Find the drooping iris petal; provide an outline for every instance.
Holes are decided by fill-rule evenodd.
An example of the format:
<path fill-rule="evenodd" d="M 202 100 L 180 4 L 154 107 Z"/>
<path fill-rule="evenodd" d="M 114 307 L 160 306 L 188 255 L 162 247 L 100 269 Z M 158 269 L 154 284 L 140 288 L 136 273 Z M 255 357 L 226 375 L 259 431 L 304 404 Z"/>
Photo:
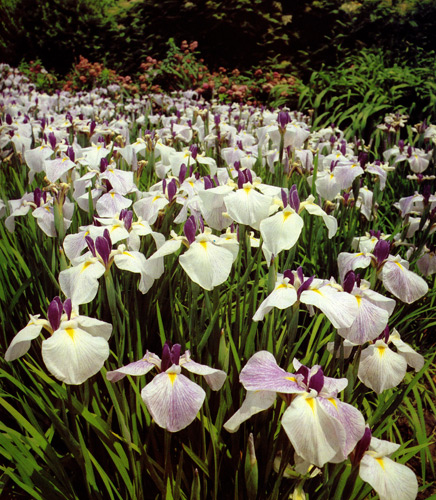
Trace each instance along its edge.
<path fill-rule="evenodd" d="M 180 358 L 179 364 L 185 369 L 192 373 L 204 376 L 207 383 L 212 390 L 216 391 L 220 389 L 224 383 L 227 375 L 224 371 L 212 368 L 206 365 L 201 364 L 191 360 L 189 351 L 186 351 Z"/>
<path fill-rule="evenodd" d="M 160 358 L 154 354 L 147 351 L 147 352 L 143 358 L 137 361 L 128 364 L 115 370 L 109 371 L 106 373 L 106 377 L 109 381 L 113 382 L 117 382 L 123 378 L 127 375 L 136 376 L 141 376 L 147 374 L 151 369 L 155 367 L 160 368 L 161 364 Z"/>
<path fill-rule="evenodd" d="M 342 283 L 348 271 L 353 270 L 353 271 L 359 268 L 364 268 L 368 267 L 371 263 L 372 255 L 367 253 L 353 253 L 341 252 L 338 257 L 338 264 L 340 280 Z"/>
<path fill-rule="evenodd" d="M 263 246 L 264 253 L 267 252 L 266 257 L 267 262 L 270 262 L 271 256 L 276 256 L 283 250 L 290 250 L 296 243 L 300 235 L 304 224 L 302 218 L 289 206 L 283 210 L 270 217 L 262 220 L 260 224 L 260 232 L 264 241 Z"/>
<path fill-rule="evenodd" d="M 262 220 L 269 216 L 269 212 L 272 201 L 271 197 L 263 194 L 255 190 L 251 183 L 245 183 L 242 188 L 228 194 L 223 198 L 229 215 L 236 222 L 250 226 L 255 229 L 259 229 L 259 225 Z"/>
<path fill-rule="evenodd" d="M 297 454 L 318 467 L 322 467 L 327 462 L 333 459 L 340 450 L 344 449 L 346 438 L 345 430 L 342 424 L 338 419 L 331 416 L 323 407 L 315 396 L 309 393 L 305 393 L 296 397 L 284 413 L 281 421 L 283 427 Z"/>
<path fill-rule="evenodd" d="M 381 273 L 381 277 L 383 284 L 387 290 L 402 301 L 410 304 L 423 297 L 428 291 L 428 286 L 424 279 L 412 272 L 408 270 L 408 265 L 407 261 L 399 260 L 401 261 L 387 261 L 383 266 Z"/>
<path fill-rule="evenodd" d="M 15 335 L 5 354 L 5 360 L 9 362 L 14 360 L 22 356 L 29 350 L 32 340 L 38 337 L 44 325 L 49 325 L 48 321 L 38 319 L 40 315 L 31 316 L 29 323 Z"/>
<path fill-rule="evenodd" d="M 73 304 L 77 305 L 89 303 L 93 300 L 97 293 L 99 284 L 98 279 L 105 273 L 105 267 L 95 258 L 91 258 L 78 265 L 62 271 L 59 275 L 59 282 L 61 289 L 66 296 L 72 300 Z"/>
<path fill-rule="evenodd" d="M 287 277 L 276 282 L 275 288 L 273 291 L 261 304 L 253 317 L 253 321 L 261 321 L 271 310 L 274 306 L 280 309 L 285 309 L 292 306 L 297 300 L 297 293 L 294 287 L 289 284 L 289 280 Z"/>
<path fill-rule="evenodd" d="M 335 328 L 347 328 L 351 326 L 357 315 L 357 306 L 356 299 L 346 292 L 342 292 L 327 283 L 326 285 L 312 288 L 302 292 L 300 299 L 302 303 L 312 305 L 320 309 L 327 317 L 331 322 Z"/>
<path fill-rule="evenodd" d="M 192 281 L 198 284 L 206 290 L 210 290 L 226 281 L 230 273 L 233 261 L 233 256 L 231 252 L 222 246 L 214 245 L 210 240 L 199 235 L 187 251 L 179 257 L 180 264 Z"/>
<path fill-rule="evenodd" d="M 362 437 L 365 431 L 365 421 L 363 416 L 359 410 L 354 407 L 335 398 L 327 398 L 321 397 L 318 398 L 320 403 L 327 412 L 333 417 L 337 418 L 342 424 L 345 430 L 345 441 L 343 447 L 339 450 L 337 454 L 331 461 L 334 463 L 339 463 L 345 460 Z"/>
<path fill-rule="evenodd" d="M 420 354 L 413 350 L 409 345 L 402 341 L 398 332 L 395 328 L 389 336 L 389 341 L 394 344 L 398 352 L 406 361 L 409 366 L 413 367 L 415 371 L 421 370 L 424 365 L 425 361 L 424 357 Z"/>
<path fill-rule="evenodd" d="M 159 426 L 164 428 L 171 432 L 176 432 L 190 425 L 195 418 L 201 407 L 205 398 L 205 391 L 199 386 L 180 373 L 181 367 L 174 365 L 165 372 L 157 375 L 153 380 L 142 389 L 141 396 L 154 420 Z"/>
<path fill-rule="evenodd" d="M 368 387 L 379 393 L 396 386 L 403 380 L 407 369 L 407 362 L 402 356 L 394 352 L 388 347 L 386 343 L 381 340 L 377 340 L 375 344 L 369 346 L 361 352 L 358 374 L 358 378 Z"/>
<path fill-rule="evenodd" d="M 380 307 L 369 300 L 364 292 L 358 288 L 355 288 L 352 294 L 356 299 L 358 308 L 356 318 L 350 327 L 346 328 L 339 328 L 338 333 L 344 338 L 355 344 L 361 345 L 370 340 L 374 339 L 380 335 L 388 323 L 389 314 L 386 309 Z M 395 301 L 386 298 L 386 300 L 390 300 L 395 307 Z"/>
<path fill-rule="evenodd" d="M 273 405 L 276 399 L 276 392 L 272 391 L 247 391 L 246 397 L 240 408 L 224 425 L 224 427 L 227 431 L 232 433 L 237 431 L 241 424 L 256 414 L 267 409 Z"/>
<path fill-rule="evenodd" d="M 379 496 L 381 500 L 413 500 L 417 497 L 418 491 L 418 485 L 416 477 L 412 470 L 406 466 L 395 462 L 385 455 L 389 455 L 398 449 L 399 445 L 372 437 L 369 451 L 364 454 L 360 463 L 359 471 L 359 475 L 363 481 L 367 482 L 372 486 Z"/>
<path fill-rule="evenodd" d="M 58 379 L 68 384 L 80 384 L 92 376 L 99 372 L 109 355 L 109 345 L 105 338 L 91 335 L 85 331 L 77 327 L 73 320 L 69 326 L 68 323 L 63 324 L 64 328 L 58 330 L 49 338 L 42 342 L 42 356 L 48 370 Z"/>
<path fill-rule="evenodd" d="M 275 358 L 269 351 L 259 351 L 252 356 L 242 370 L 240 374 L 240 381 L 248 391 L 273 391 L 281 393 L 295 393 L 304 392 L 304 388 L 299 383 L 302 377 L 288 372 L 278 366 Z"/>

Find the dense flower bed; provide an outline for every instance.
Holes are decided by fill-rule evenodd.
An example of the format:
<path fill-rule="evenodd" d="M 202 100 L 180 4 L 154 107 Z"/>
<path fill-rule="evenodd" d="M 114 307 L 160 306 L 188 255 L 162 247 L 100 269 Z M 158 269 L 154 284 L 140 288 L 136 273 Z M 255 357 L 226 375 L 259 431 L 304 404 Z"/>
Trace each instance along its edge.
<path fill-rule="evenodd" d="M 389 114 L 380 128 L 385 131 L 387 148 L 379 158 L 362 141 L 348 142 L 336 126 L 313 131 L 310 117 L 286 108 L 271 110 L 249 104 L 205 101 L 198 90 L 122 99 L 118 82 L 88 92 L 40 94 L 17 72 L 3 65 L 0 134 L 3 250 L 12 274 L 21 275 L 26 265 L 16 258 L 24 249 L 31 263 L 28 289 L 21 290 L 22 312 L 6 312 L 3 375 L 23 393 L 1 406 L 9 415 L 2 432 L 21 433 L 20 404 L 30 426 L 36 413 L 47 415 L 36 432 L 40 440 L 31 450 L 50 450 L 37 457 L 49 469 L 44 481 L 67 497 L 69 488 L 114 494 L 118 490 L 124 498 L 142 498 L 146 490 L 177 498 L 239 497 L 285 498 L 310 492 L 311 498 L 364 498 L 372 486 L 382 499 L 414 499 L 419 491 L 414 472 L 402 463 L 415 453 L 405 443 L 395 444 L 395 423 L 389 419 L 404 397 L 399 386 L 412 389 L 431 362 L 424 349 L 434 308 L 434 291 L 428 288 L 436 269 L 433 235 L 436 227 L 436 196 L 432 192 L 436 127 L 424 123 L 409 129 L 409 138 L 402 136 L 408 117 Z M 0 444 L 12 482 L 44 494 L 44 488 L 23 470 L 15 470 L 12 440 Z M 64 467 L 57 456 L 77 459 L 84 475 L 80 487 L 54 472 Z M 6 302 L 15 287 L 10 280 L 1 299 Z M 193 381 L 187 372 L 203 376 L 206 386 Z M 16 359 L 29 359 L 9 376 Z M 401 447 L 398 462 L 388 458 Z M 10 327 L 22 320 L 16 336 Z M 41 392 L 42 399 L 32 399 L 31 391 Z M 110 456 L 101 455 L 100 441 Z M 22 460 L 31 460 L 29 449 Z"/>

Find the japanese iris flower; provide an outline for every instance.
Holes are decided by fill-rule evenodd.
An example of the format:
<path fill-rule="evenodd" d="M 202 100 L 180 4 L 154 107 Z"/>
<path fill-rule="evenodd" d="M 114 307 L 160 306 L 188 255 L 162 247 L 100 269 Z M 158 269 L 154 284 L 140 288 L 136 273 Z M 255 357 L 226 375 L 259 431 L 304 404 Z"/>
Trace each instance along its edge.
<path fill-rule="evenodd" d="M 177 251 L 183 243 L 189 249 L 179 257 L 180 264 L 191 280 L 206 290 L 210 290 L 226 281 L 229 277 L 232 265 L 236 258 L 239 248 L 239 244 L 236 238 L 232 238 L 229 232 L 219 237 L 212 234 L 212 231 L 201 223 L 202 228 L 200 234 L 196 235 L 197 227 L 194 216 L 190 216 L 187 220 L 184 226 L 184 230 L 186 237 L 178 236 L 172 231 L 172 239 L 166 241 L 149 259 L 152 263 L 154 259 L 168 255 Z"/>
<path fill-rule="evenodd" d="M 408 364 L 417 371 L 421 370 L 424 365 L 424 360 L 423 356 L 413 350 L 409 345 L 402 341 L 398 332 L 395 328 L 389 335 L 389 327 L 386 327 L 385 331 L 374 343 L 370 345 L 361 352 L 358 373 L 358 377 L 364 385 L 379 393 L 397 386 L 403 379 L 406 373 Z M 398 352 L 395 352 L 389 348 L 389 344 L 393 344 L 396 348 Z"/>
<path fill-rule="evenodd" d="M 384 240 L 379 240 L 375 246 L 373 254 L 369 253 L 354 253 L 354 254 L 343 252 L 339 254 L 338 259 L 339 274 L 343 280 L 347 272 L 359 268 L 365 268 L 372 264 L 377 270 L 377 277 L 382 281 L 385 288 L 396 297 L 409 304 L 423 297 L 428 291 L 428 286 L 424 279 L 419 276 L 408 269 L 409 263 L 398 255 L 396 256 L 390 255 L 390 243 Z"/>
<path fill-rule="evenodd" d="M 255 414 L 267 409 L 275 402 L 278 393 L 288 405 L 282 416 L 281 423 L 297 455 L 320 468 L 327 462 L 338 463 L 345 460 L 348 455 L 354 448 L 363 435 L 365 426 L 364 419 L 360 412 L 350 405 L 339 400 L 336 395 L 347 386 L 349 380 L 325 377 L 320 366 L 316 365 L 310 369 L 294 359 L 293 364 L 296 371 L 293 375 L 279 367 L 273 355 L 266 351 L 260 351 L 251 357 L 241 372 L 240 381 L 248 392 L 246 398 L 241 407 L 223 426 L 228 432 L 236 432 L 241 424 Z"/>
<path fill-rule="evenodd" d="M 355 319 L 351 326 L 347 328 L 339 328 L 337 333 L 354 344 L 361 345 L 368 341 L 372 340 L 381 334 L 387 325 L 389 317 L 393 312 L 396 303 L 395 300 L 385 297 L 370 289 L 370 283 L 360 279 L 359 275 L 355 275 L 354 271 L 349 271 L 346 276 L 343 283 L 343 289 L 355 298 L 357 305 L 357 314 Z"/>
<path fill-rule="evenodd" d="M 353 466 L 359 465 L 359 475 L 362 480 L 370 484 L 379 496 L 381 500 L 412 500 L 416 499 L 418 492 L 418 484 L 416 476 L 411 469 L 405 465 L 394 462 L 389 456 L 399 449 L 400 445 L 372 437 L 370 429 L 366 427 L 364 435 L 356 447 L 351 459 Z"/>
<path fill-rule="evenodd" d="M 146 374 L 154 368 L 160 372 L 141 390 L 141 396 L 155 422 L 161 427 L 171 432 L 180 431 L 192 423 L 200 409 L 205 399 L 205 391 L 180 372 L 182 367 L 192 373 L 203 376 L 212 390 L 216 391 L 221 388 L 226 378 L 226 373 L 195 362 L 191 360 L 189 350 L 180 356 L 181 348 L 180 344 L 175 344 L 171 347 L 170 343 L 166 342 L 163 347 L 162 360 L 155 354 L 147 351 L 143 358 L 115 370 L 107 372 L 106 377 L 110 382 L 117 382 L 127 375 L 140 376 Z"/>
<path fill-rule="evenodd" d="M 68 384 L 78 385 L 97 373 L 102 367 L 109 354 L 108 340 L 112 332 L 112 325 L 96 319 L 79 315 L 77 309 L 73 309 L 70 298 L 62 303 L 59 297 L 55 297 L 50 304 L 48 310 L 48 320 L 40 319 L 40 315 L 32 316 L 26 327 L 16 334 L 5 354 L 5 361 L 12 361 L 22 356 L 29 350 L 31 341 L 39 336 L 44 327 L 52 336 L 42 342 L 42 358 L 49 372 L 59 380 Z"/>
<path fill-rule="evenodd" d="M 343 291 L 342 287 L 332 281 L 317 279 L 313 277 L 305 278 L 301 266 L 296 271 L 286 270 L 283 275 L 279 274 L 273 291 L 261 304 L 253 317 L 253 321 L 261 321 L 269 311 L 274 307 L 281 309 L 285 309 L 292 306 L 299 301 L 307 305 L 319 308 L 327 317 L 331 322 L 335 328 L 347 328 L 351 326 L 357 316 L 358 306 L 357 302 L 354 296 Z"/>

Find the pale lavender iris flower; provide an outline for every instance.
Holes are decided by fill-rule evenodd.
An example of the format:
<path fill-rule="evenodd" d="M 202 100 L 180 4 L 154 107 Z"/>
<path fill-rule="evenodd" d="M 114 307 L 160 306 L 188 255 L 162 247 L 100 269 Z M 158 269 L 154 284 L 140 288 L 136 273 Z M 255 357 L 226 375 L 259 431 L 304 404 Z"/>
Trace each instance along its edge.
<path fill-rule="evenodd" d="M 241 407 L 223 426 L 228 432 L 236 432 L 241 424 L 255 414 L 267 409 L 275 403 L 277 393 L 289 404 L 282 417 L 281 423 L 297 455 L 306 461 L 319 467 L 328 462 L 338 463 L 344 461 L 363 435 L 365 427 L 364 418 L 358 410 L 350 405 L 339 400 L 337 396 L 348 384 L 348 380 L 325 377 L 320 366 L 316 365 L 310 369 L 294 359 L 293 364 L 296 371 L 293 375 L 279 367 L 273 355 L 266 351 L 260 351 L 252 356 L 240 373 L 240 381 L 248 391 L 246 398 Z"/>
<path fill-rule="evenodd" d="M 200 409 L 205 399 L 205 391 L 199 386 L 181 373 L 182 367 L 191 372 L 203 376 L 212 390 L 217 391 L 222 387 L 226 377 L 226 373 L 195 362 L 191 360 L 189 350 L 180 356 L 181 346 L 178 344 L 172 345 L 167 341 L 163 347 L 162 360 L 155 354 L 147 351 L 143 358 L 115 370 L 107 372 L 106 376 L 109 381 L 116 382 L 127 375 L 138 376 L 145 375 L 155 367 L 159 372 L 141 391 L 141 396 L 155 422 L 161 427 L 171 432 L 180 431 L 192 423 Z"/>

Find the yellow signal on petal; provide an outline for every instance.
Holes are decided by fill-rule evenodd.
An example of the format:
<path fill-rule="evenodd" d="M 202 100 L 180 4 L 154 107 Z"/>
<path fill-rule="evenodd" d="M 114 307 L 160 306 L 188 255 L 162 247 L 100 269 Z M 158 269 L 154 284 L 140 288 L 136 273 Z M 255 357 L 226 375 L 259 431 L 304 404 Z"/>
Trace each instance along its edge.
<path fill-rule="evenodd" d="M 66 330 L 65 330 L 72 340 L 74 341 L 75 334 L 75 330 L 72 328 L 66 328 Z"/>
<path fill-rule="evenodd" d="M 84 272 L 92 263 L 91 261 L 88 261 L 84 263 L 80 272 Z"/>
<path fill-rule="evenodd" d="M 172 385 L 173 385 L 177 376 L 177 374 L 175 373 L 168 373 L 168 375 L 170 379 Z"/>
<path fill-rule="evenodd" d="M 379 346 L 377 347 L 379 356 L 382 357 L 385 353 L 386 346 Z"/>
<path fill-rule="evenodd" d="M 315 413 L 315 403 L 314 398 L 306 398 L 305 400 L 310 407 L 313 413 L 314 411 Z"/>
<path fill-rule="evenodd" d="M 375 458 L 375 459 L 383 470 L 385 470 L 385 468 L 383 458 Z"/>

